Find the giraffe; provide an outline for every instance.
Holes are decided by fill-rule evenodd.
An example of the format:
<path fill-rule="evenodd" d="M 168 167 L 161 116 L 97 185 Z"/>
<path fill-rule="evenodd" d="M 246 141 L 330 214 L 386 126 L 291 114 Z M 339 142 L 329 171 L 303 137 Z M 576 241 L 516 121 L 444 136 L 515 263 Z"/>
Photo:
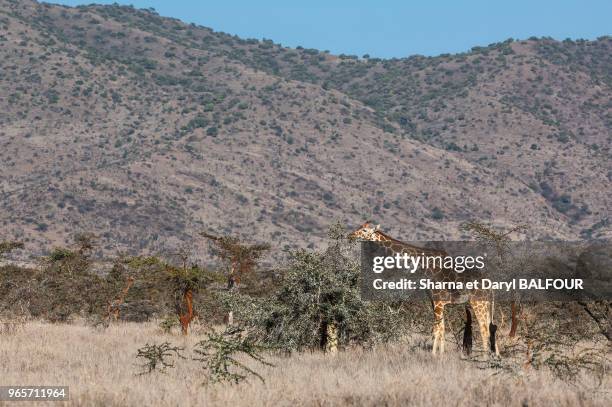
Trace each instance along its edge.
<path fill-rule="evenodd" d="M 117 321 L 119 317 L 120 305 L 124 303 L 126 297 L 129 290 L 134 282 L 134 278 L 130 276 L 127 278 L 126 285 L 122 290 L 119 296 L 114 300 L 109 302 L 107 309 L 107 318 L 110 319 L 112 315 L 114 321 Z"/>
<path fill-rule="evenodd" d="M 467 295 L 447 290 L 430 290 L 434 317 L 432 354 L 445 353 L 445 336 L 444 307 L 448 304 L 456 304 L 468 302 L 473 310 L 479 326 L 482 342 L 483 351 L 487 353 L 490 347 L 499 356 L 499 351 L 494 339 L 490 337 L 490 332 L 494 332 L 491 315 L 491 303 L 492 297 L 490 291 L 480 290 L 474 290 Z M 411 245 L 393 238 L 380 230 L 380 225 L 374 227 L 370 222 L 366 222 L 359 228 L 347 236 L 352 239 L 377 242 L 387 249 L 394 253 L 407 254 L 411 256 L 430 255 L 436 255 L 447 256 L 444 251 L 428 249 Z M 454 271 L 441 268 L 431 268 L 424 271 L 427 276 L 437 281 L 454 281 L 459 276 Z"/>

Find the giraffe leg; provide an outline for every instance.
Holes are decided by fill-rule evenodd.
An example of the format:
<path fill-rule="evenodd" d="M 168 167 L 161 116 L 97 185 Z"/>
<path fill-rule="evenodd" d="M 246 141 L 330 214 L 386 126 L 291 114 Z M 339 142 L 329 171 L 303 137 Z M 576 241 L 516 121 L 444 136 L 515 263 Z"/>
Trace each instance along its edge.
<path fill-rule="evenodd" d="M 481 335 L 483 351 L 488 354 L 490 350 L 490 341 L 489 324 L 491 323 L 490 306 L 489 301 L 483 301 L 471 300 L 470 303 L 474 311 L 479 327 Z M 495 353 L 499 356 L 499 351 L 496 343 Z"/>
<path fill-rule="evenodd" d="M 444 337 L 445 330 L 444 321 L 444 310 L 445 302 L 439 301 L 434 301 L 434 315 L 433 338 L 433 343 L 432 354 L 436 356 L 438 348 L 440 351 L 440 353 L 444 353 L 445 348 Z"/>

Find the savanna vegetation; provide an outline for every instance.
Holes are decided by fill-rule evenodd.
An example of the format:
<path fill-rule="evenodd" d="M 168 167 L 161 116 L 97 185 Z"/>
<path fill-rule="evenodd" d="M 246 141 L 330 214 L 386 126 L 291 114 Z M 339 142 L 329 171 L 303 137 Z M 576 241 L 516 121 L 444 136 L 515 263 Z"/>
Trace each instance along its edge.
<path fill-rule="evenodd" d="M 245 39 L 161 16 L 154 10 L 119 5 L 67 7 L 34 1 L 0 0 L 0 111 L 0 160 L 2 167 L 0 258 L 0 383 L 69 383 L 73 405 L 508 405 L 612 405 L 610 373 L 611 303 L 601 302 L 496 304 L 495 315 L 501 359 L 480 353 L 462 354 L 472 325 L 461 305 L 447 309 L 447 355 L 435 358 L 430 355 L 432 317 L 429 303 L 364 301 L 360 294 L 356 246 L 337 225 L 324 234 L 327 219 L 375 216 L 417 239 L 472 237 L 491 242 L 502 263 L 508 233 L 469 223 L 462 231 L 454 226 L 471 218 L 530 223 L 532 239 L 609 238 L 609 192 L 599 187 L 612 181 L 609 160 L 612 137 L 609 107 L 612 38 L 556 41 L 550 38 L 510 39 L 456 54 L 385 59 L 282 46 L 270 40 Z M 253 241 L 236 238 L 247 226 Z M 68 240 L 73 230 L 93 231 Z M 10 261 L 12 254 L 31 263 Z"/>
<path fill-rule="evenodd" d="M 124 355 L 112 372 L 96 373 L 110 381 L 120 379 L 138 388 L 145 375 L 165 389 L 180 380 L 183 394 L 164 396 L 156 390 L 148 396 L 124 394 L 125 399 L 167 397 L 173 400 L 228 402 L 235 384 L 264 404 L 276 400 L 282 403 L 303 395 L 308 403 L 400 405 L 410 400 L 422 405 L 447 397 L 425 392 L 424 388 L 434 390 L 433 377 L 442 375 L 454 395 L 463 394 L 460 406 L 476 403 L 483 383 L 499 392 L 502 382 L 521 392 L 522 405 L 542 404 L 545 399 L 571 404 L 578 398 L 588 405 L 597 405 L 610 398 L 610 302 L 574 303 L 498 304 L 495 316 L 498 327 L 499 358 L 477 351 L 464 355 L 465 314 L 462 306 L 450 307 L 447 314 L 449 353 L 437 359 L 429 354 L 432 318 L 428 303 L 366 301 L 360 297 L 360 279 L 355 244 L 339 224 L 330 228 L 327 248 L 323 250 L 300 250 L 293 252 L 289 262 L 271 270 L 260 262 L 270 246 L 202 233 L 210 245 L 209 255 L 216 260 L 216 266 L 203 267 L 193 262 L 187 247 L 167 256 L 132 257 L 121 255 L 105 270 L 91 258 L 96 238 L 88 234 L 77 235 L 71 247 L 55 248 L 32 269 L 6 265 L 0 269 L 0 312 L 2 316 L 2 349 L 7 351 L 15 346 L 15 339 L 35 330 L 56 334 L 72 331 L 98 345 L 94 354 L 109 352 Z M 426 387 L 412 390 L 402 379 L 394 386 L 392 376 L 409 368 L 404 364 L 415 364 L 433 376 L 420 376 Z M 508 235 L 475 222 L 464 227 L 502 250 Z M 100 389 L 76 387 L 77 400 L 103 400 L 117 404 L 119 400 L 103 392 L 108 391 L 108 383 Z M 288 377 L 299 377 L 307 373 L 317 378 L 302 388 L 281 390 Z M 49 349 L 44 365 L 71 358 L 60 347 Z M 486 396 L 491 403 L 513 404 L 506 390 Z M 331 379 L 329 369 L 333 369 L 343 383 L 335 393 L 325 380 Z M 25 249 L 18 242 L 2 242 L 2 253 Z M 541 381 L 560 392 L 544 396 L 536 390 Z M 9 377 L 19 378 L 19 371 L 4 365 Z M 83 370 L 90 371 L 92 359 L 80 362 Z M 36 377 L 35 369 L 27 368 L 23 377 Z M 73 380 L 70 371 L 55 377 Z M 470 387 L 470 377 L 478 378 L 478 387 Z M 358 376 L 350 380 L 351 371 Z"/>

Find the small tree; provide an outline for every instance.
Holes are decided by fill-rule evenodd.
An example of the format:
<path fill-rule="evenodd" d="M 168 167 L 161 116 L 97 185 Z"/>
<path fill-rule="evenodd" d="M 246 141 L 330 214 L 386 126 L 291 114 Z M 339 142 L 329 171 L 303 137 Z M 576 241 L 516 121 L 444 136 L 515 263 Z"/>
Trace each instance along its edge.
<path fill-rule="evenodd" d="M 136 257 L 128 260 L 127 264 L 132 268 L 139 270 L 139 275 L 146 281 L 151 296 L 165 296 L 170 295 L 181 327 L 182 334 L 187 335 L 189 327 L 194 317 L 193 297 L 196 291 L 206 286 L 212 279 L 209 273 L 196 265 L 188 266 L 188 251 L 182 247 L 175 255 L 180 258 L 181 264 L 178 266 L 167 263 L 157 257 Z"/>
<path fill-rule="evenodd" d="M 96 310 L 101 310 L 106 302 L 106 292 L 103 288 L 102 279 L 90 270 L 92 263 L 91 256 L 94 245 L 94 237 L 90 234 L 75 235 L 74 244 L 70 247 L 58 247 L 53 249 L 49 255 L 43 258 L 41 271 L 37 271 L 35 278 L 37 283 L 38 298 L 36 302 L 40 308 L 34 314 L 44 314 L 52 321 L 65 321 L 73 314 L 83 311 L 90 313 Z"/>
<path fill-rule="evenodd" d="M 90 257 L 94 249 L 97 237 L 92 233 L 79 233 L 75 235 L 74 240 L 77 252 L 82 256 L 87 258 Z"/>
<path fill-rule="evenodd" d="M 209 281 L 201 269 L 196 266 L 189 267 L 179 267 L 167 266 L 166 269 L 170 283 L 174 292 L 177 296 L 175 302 L 176 310 L 181 326 L 181 331 L 183 335 L 187 335 L 189 327 L 194 317 L 193 300 L 193 294 L 202 285 Z"/>
<path fill-rule="evenodd" d="M 203 363 L 208 371 L 209 380 L 214 383 L 216 382 L 229 381 L 236 384 L 252 375 L 264 382 L 263 377 L 245 364 L 236 359 L 236 355 L 241 354 L 248 356 L 255 361 L 267 366 L 274 366 L 266 361 L 260 353 L 260 352 L 266 349 L 260 345 L 252 338 L 245 334 L 243 329 L 236 327 L 230 326 L 222 333 L 211 332 L 207 334 L 207 339 L 198 342 L 194 351 L 198 356 L 193 359 Z"/>
<path fill-rule="evenodd" d="M 43 261 L 50 268 L 55 268 L 63 272 L 70 274 L 81 272 L 87 270 L 91 264 L 91 256 L 95 243 L 95 235 L 87 233 L 75 234 L 72 247 L 56 247 L 51 252 Z"/>
<path fill-rule="evenodd" d="M 137 351 L 137 358 L 144 359 L 144 363 L 140 365 L 142 371 L 137 375 L 142 375 L 150 373 L 157 370 L 165 374 L 166 368 L 174 368 L 173 358 L 176 357 L 186 359 L 181 353 L 185 348 L 173 346 L 168 342 L 165 342 L 159 345 L 155 344 L 149 345 L 148 343 Z"/>
<path fill-rule="evenodd" d="M 202 231 L 200 234 L 212 242 L 213 253 L 224 262 L 228 266 L 227 279 L 227 287 L 228 291 L 238 291 L 238 287 L 242 277 L 248 273 L 252 272 L 261 258 L 270 248 L 270 244 L 255 244 L 251 245 L 242 243 L 238 238 L 232 237 L 218 237 Z M 228 314 L 227 321 L 228 325 L 233 324 L 233 312 L 231 309 Z"/>

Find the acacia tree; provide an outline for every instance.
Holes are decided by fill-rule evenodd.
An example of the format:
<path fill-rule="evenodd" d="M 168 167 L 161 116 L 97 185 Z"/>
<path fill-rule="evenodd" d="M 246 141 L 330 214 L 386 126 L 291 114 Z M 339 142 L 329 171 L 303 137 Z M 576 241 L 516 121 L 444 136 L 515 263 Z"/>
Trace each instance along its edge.
<path fill-rule="evenodd" d="M 612 253 L 609 242 L 600 241 L 591 243 L 585 251 L 581 254 L 577 265 L 582 274 L 594 276 L 598 275 L 609 278 L 609 271 L 612 270 Z M 590 319 L 596 324 L 600 333 L 605 336 L 609 343 L 612 342 L 612 301 L 609 299 L 602 299 L 598 301 L 578 301 L 579 305 Z"/>
<path fill-rule="evenodd" d="M 147 283 L 150 295 L 165 297 L 169 294 L 174 305 L 175 311 L 181 326 L 182 335 L 187 335 L 191 323 L 194 317 L 194 293 L 201 288 L 205 287 L 211 280 L 210 275 L 203 269 L 195 265 L 188 265 L 188 250 L 182 247 L 175 255 L 180 258 L 181 264 L 177 266 L 168 263 L 157 257 L 135 257 L 127 260 L 126 264 L 132 268 L 138 270 L 137 275 Z"/>
<path fill-rule="evenodd" d="M 72 274 L 86 271 L 91 264 L 91 257 L 96 240 L 95 235 L 88 233 L 79 233 L 73 237 L 74 242 L 72 247 L 55 247 L 48 256 L 43 259 L 43 263 L 49 268 L 55 268 L 59 271 L 72 275 Z"/>
<path fill-rule="evenodd" d="M 75 235 L 73 245 L 66 247 L 57 247 L 52 250 L 49 255 L 42 259 L 42 267 L 36 274 L 37 287 L 39 291 L 37 302 L 41 308 L 39 312 L 47 315 L 47 318 L 53 321 L 65 321 L 74 313 L 84 312 L 91 313 L 102 308 L 106 302 L 104 285 L 100 276 L 95 273 L 91 272 L 93 249 L 95 245 L 95 235 L 86 233 Z"/>
<path fill-rule="evenodd" d="M 219 237 L 202 231 L 200 234 L 211 241 L 214 254 L 228 266 L 227 277 L 227 287 L 228 291 L 237 291 L 240 283 L 243 276 L 253 271 L 261 258 L 270 248 L 270 244 L 246 244 L 241 242 L 238 238 L 229 236 Z M 228 313 L 227 320 L 228 325 L 233 325 L 233 313 L 230 309 Z"/>
<path fill-rule="evenodd" d="M 22 249 L 24 246 L 24 244 L 20 242 L 10 241 L 0 241 L 0 260 L 2 260 L 5 254 L 17 249 Z M 4 284 L 3 285 L 4 281 L 10 280 L 6 277 L 8 272 L 4 268 L 0 274 L 0 297 L 4 297 L 3 300 L 9 299 L 2 295 L 3 288 L 8 286 L 10 291 L 10 287 L 16 285 L 10 284 Z M 14 304 L 18 301 L 12 301 L 2 301 L 6 304 Z M 18 273 L 21 278 L 25 277 L 24 276 L 20 269 Z M 22 296 L 18 295 L 16 299 L 20 300 Z M 4 305 L 0 303 L 0 309 Z M 27 284 L 23 284 L 23 286 L 27 287 Z"/>

